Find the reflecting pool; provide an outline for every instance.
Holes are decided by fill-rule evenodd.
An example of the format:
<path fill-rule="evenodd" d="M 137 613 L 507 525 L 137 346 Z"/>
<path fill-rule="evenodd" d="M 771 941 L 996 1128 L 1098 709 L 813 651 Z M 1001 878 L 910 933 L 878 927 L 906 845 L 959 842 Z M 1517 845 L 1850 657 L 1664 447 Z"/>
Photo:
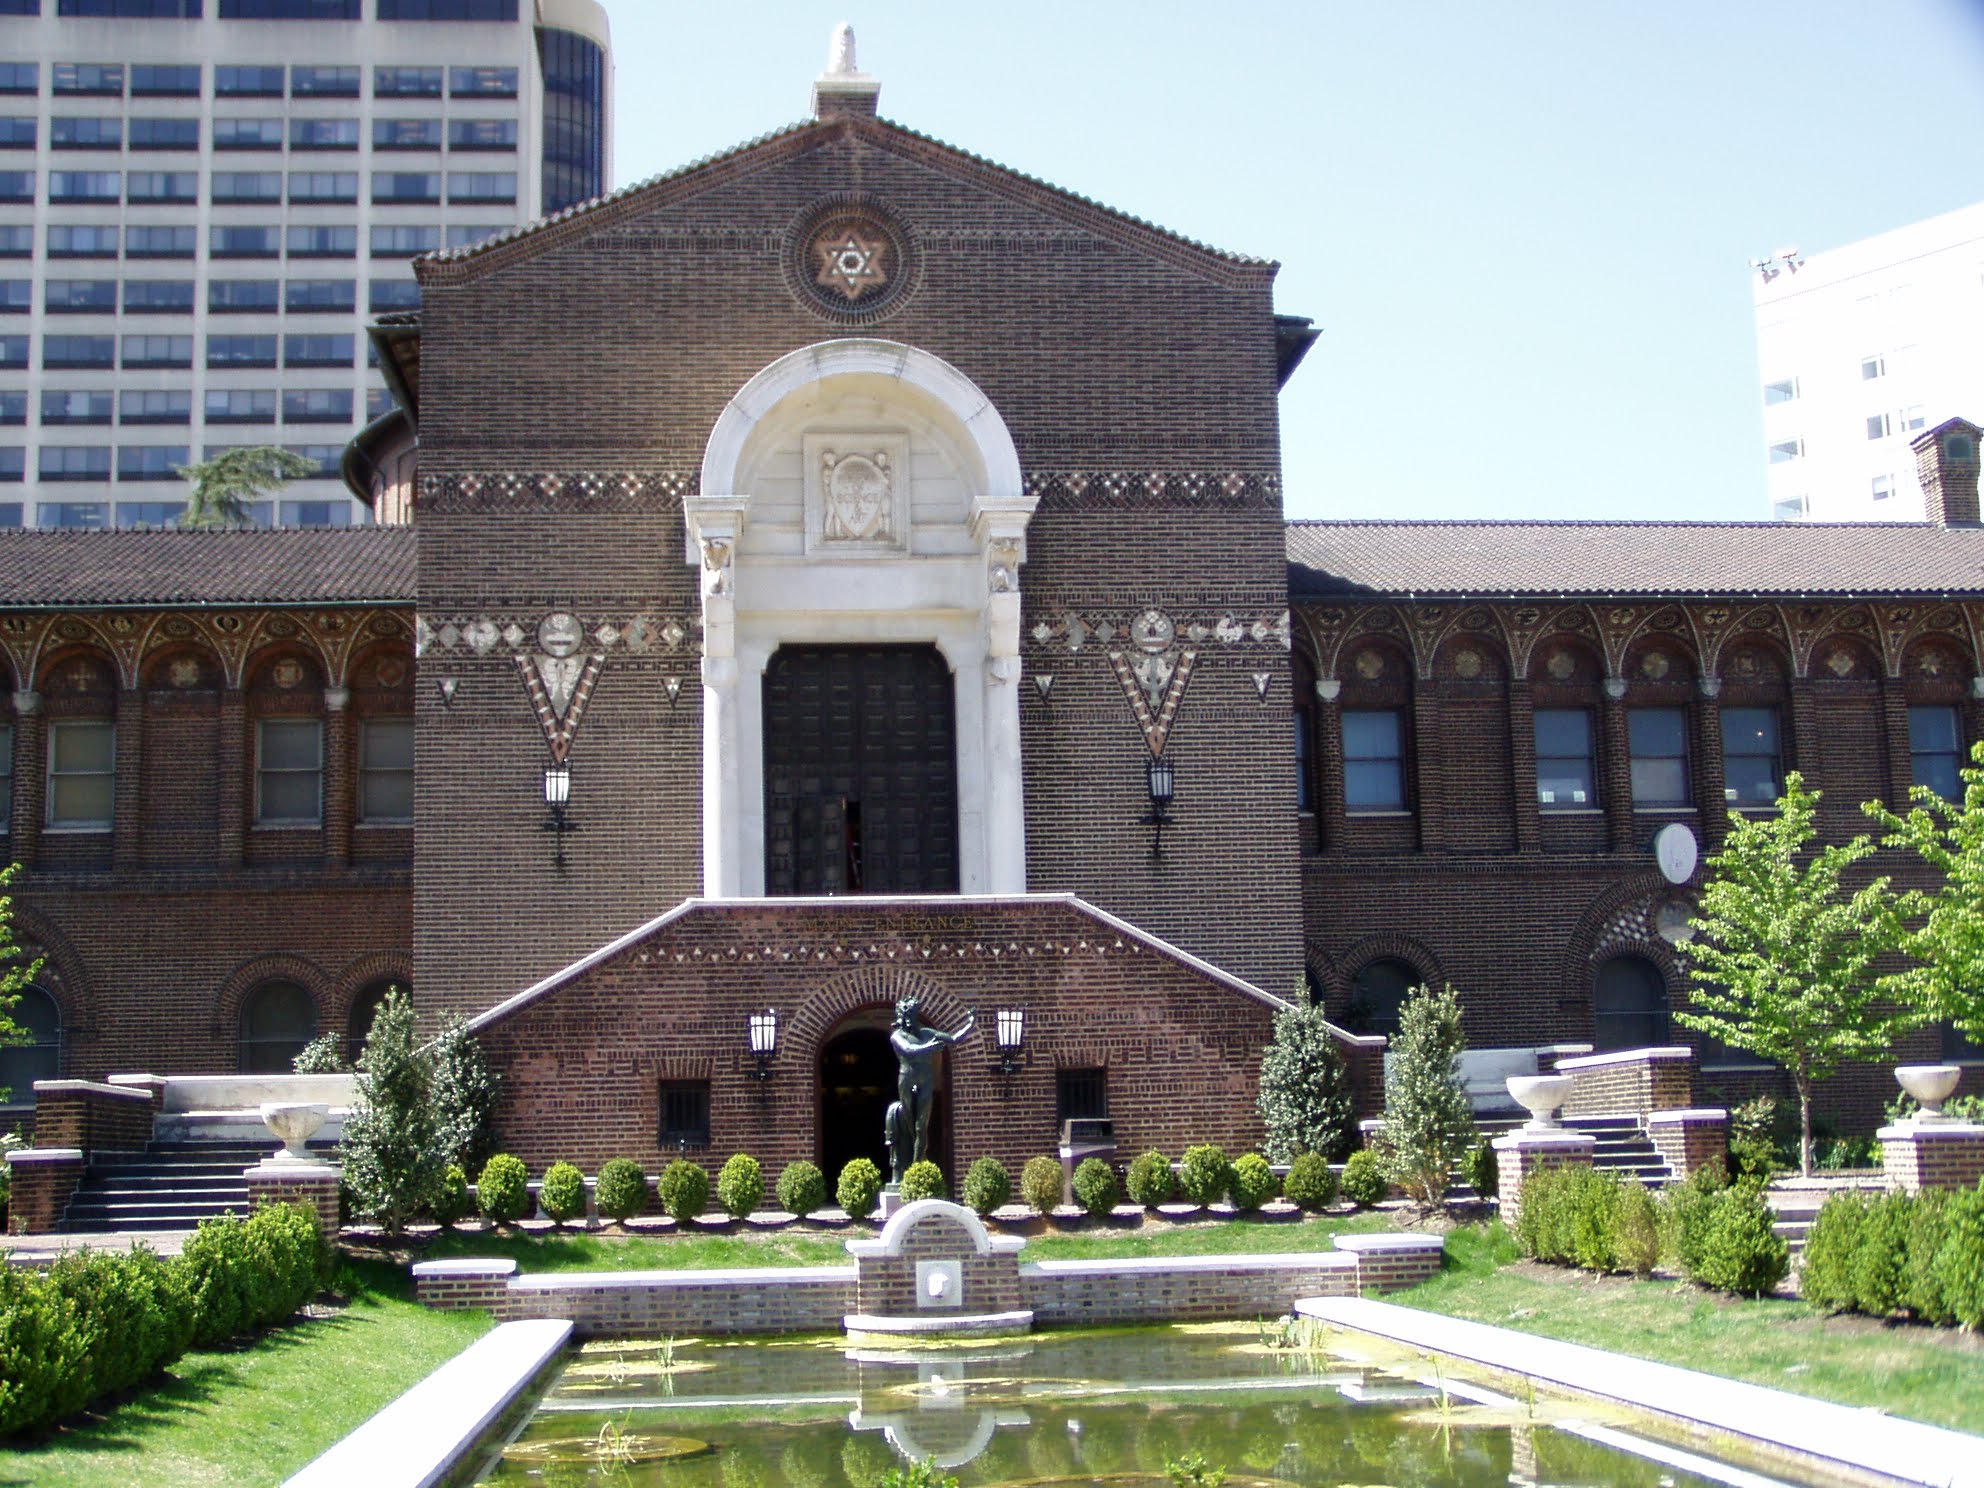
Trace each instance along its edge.
<path fill-rule="evenodd" d="M 1408 1375 L 1352 1364 L 1251 1324 L 1049 1334 L 968 1348 L 854 1348 L 841 1339 L 620 1341 L 590 1344 L 573 1355 L 484 1483 L 664 1485 L 683 1488 L 878 1488 L 889 1468 L 932 1457 L 965 1485 L 1171 1487 L 1167 1466 L 1196 1453 L 1233 1488 L 1291 1485 L 1646 1485 L 1655 1488 L 1763 1480 L 1736 1470 L 1695 1473 L 1592 1440 L 1617 1434 L 1593 1407 L 1483 1396 L 1419 1364 Z"/>

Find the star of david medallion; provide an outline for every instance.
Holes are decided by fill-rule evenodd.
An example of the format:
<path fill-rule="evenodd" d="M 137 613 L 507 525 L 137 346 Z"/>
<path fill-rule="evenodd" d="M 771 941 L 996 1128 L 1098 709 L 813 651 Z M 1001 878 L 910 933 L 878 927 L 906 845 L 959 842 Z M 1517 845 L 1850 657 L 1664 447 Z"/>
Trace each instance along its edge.
<path fill-rule="evenodd" d="M 885 288 L 888 282 L 888 243 L 877 235 L 866 233 L 857 225 L 841 231 L 839 224 L 830 224 L 813 242 L 813 253 L 819 264 L 816 282 L 850 301 L 858 301 L 865 295 Z"/>
<path fill-rule="evenodd" d="M 911 242 L 892 214 L 866 195 L 850 193 L 818 202 L 795 220 L 788 232 L 783 266 L 788 286 L 807 307 L 836 321 L 861 323 L 879 318 L 901 302 L 914 286 L 918 261 Z"/>

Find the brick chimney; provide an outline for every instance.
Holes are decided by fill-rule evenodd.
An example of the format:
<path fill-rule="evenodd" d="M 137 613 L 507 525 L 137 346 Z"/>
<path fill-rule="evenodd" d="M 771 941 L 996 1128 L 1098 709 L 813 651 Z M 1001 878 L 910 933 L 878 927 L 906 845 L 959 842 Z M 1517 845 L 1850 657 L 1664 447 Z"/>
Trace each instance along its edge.
<path fill-rule="evenodd" d="M 1926 520 L 1940 526 L 1975 525 L 1980 524 L 1980 439 L 1984 430 L 1962 418 L 1952 418 L 1910 441 L 1915 452 Z"/>
<path fill-rule="evenodd" d="M 815 80 L 812 89 L 812 113 L 821 120 L 851 116 L 876 117 L 880 85 L 877 79 L 858 70 L 855 57 L 855 41 L 852 26 L 844 21 L 835 27 L 830 40 L 826 70 Z"/>

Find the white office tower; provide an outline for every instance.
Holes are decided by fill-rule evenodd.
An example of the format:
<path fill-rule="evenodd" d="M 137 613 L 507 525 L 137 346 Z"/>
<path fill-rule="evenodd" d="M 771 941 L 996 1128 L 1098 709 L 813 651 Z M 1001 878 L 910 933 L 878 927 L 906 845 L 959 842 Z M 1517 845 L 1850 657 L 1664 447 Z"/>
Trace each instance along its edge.
<path fill-rule="evenodd" d="M 89 528 L 171 522 L 183 505 L 185 485 L 173 468 L 232 445 L 284 444 L 318 464 L 257 519 L 289 525 L 364 522 L 370 515 L 337 478 L 347 440 L 389 405 L 363 329 L 373 315 L 417 306 L 410 256 L 479 239 L 602 193 L 609 179 L 610 60 L 606 14 L 596 0 L 0 0 L 0 525 Z"/>
<path fill-rule="evenodd" d="M 1920 521 L 1926 514 L 1909 440 L 1954 415 L 1984 422 L 1984 203 L 1805 258 L 1788 248 L 1756 264 L 1755 300 L 1770 500 L 1778 519 L 1825 521 Z"/>

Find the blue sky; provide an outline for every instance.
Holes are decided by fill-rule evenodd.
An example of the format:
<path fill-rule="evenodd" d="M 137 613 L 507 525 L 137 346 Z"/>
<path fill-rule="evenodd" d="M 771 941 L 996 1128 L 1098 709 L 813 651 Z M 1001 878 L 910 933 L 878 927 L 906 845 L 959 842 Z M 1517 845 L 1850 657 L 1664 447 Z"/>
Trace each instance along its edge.
<path fill-rule="evenodd" d="M 1495 3 L 967 6 L 871 0 L 684 6 L 657 0 L 609 0 L 617 65 L 615 185 L 626 184 L 802 117 L 835 21 L 854 23 L 862 68 L 880 78 L 882 115 L 1216 245 L 1280 260 L 1277 309 L 1315 317 L 1325 334 L 1281 398 L 1287 506 L 1292 517 L 1763 519 L 1767 515 L 1749 261 L 1785 244 L 1816 252 L 1984 199 L 1984 0 L 1669 0 L 1499 0 Z"/>

